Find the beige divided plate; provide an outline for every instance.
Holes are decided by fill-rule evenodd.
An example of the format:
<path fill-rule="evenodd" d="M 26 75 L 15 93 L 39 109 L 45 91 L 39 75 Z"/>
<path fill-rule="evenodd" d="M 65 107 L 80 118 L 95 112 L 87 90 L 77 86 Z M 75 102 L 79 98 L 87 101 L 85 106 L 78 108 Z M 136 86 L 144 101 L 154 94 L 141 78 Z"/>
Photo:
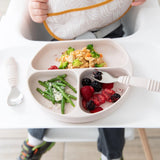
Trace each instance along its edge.
<path fill-rule="evenodd" d="M 82 100 L 80 95 L 81 81 L 82 78 L 86 77 L 93 72 L 96 68 L 76 69 L 52 70 L 47 70 L 51 65 L 55 65 L 59 66 L 59 64 L 55 59 L 60 57 L 62 52 L 64 52 L 70 46 L 76 49 L 81 49 L 89 44 L 93 44 L 96 51 L 103 54 L 104 60 L 107 64 L 107 67 L 97 68 L 101 71 L 106 71 L 116 77 L 123 75 L 132 75 L 132 69 L 130 60 L 127 53 L 121 46 L 110 39 L 100 39 L 96 40 L 83 40 L 75 41 L 55 42 L 48 44 L 41 49 L 36 55 L 32 61 L 29 70 L 29 74 L 28 83 L 30 91 L 36 101 L 40 104 L 39 106 L 49 113 L 55 118 L 62 121 L 66 122 L 75 123 L 82 123 L 96 120 L 109 115 L 115 110 L 121 106 L 121 103 L 125 98 L 129 90 L 129 87 L 115 82 L 114 89 L 117 93 L 121 94 L 121 98 L 115 103 L 111 103 L 107 102 L 102 105 L 103 109 L 102 111 L 95 113 L 90 113 L 84 110 L 81 103 Z M 49 101 L 42 97 L 36 90 L 37 87 L 43 89 L 43 87 L 39 85 L 38 80 L 45 81 L 55 77 L 63 74 L 67 74 L 66 80 L 71 84 L 77 89 L 77 95 L 71 90 L 67 89 L 67 92 L 76 96 L 78 100 L 73 101 L 76 107 L 72 107 L 69 103 L 65 106 L 65 115 L 61 114 L 60 105 L 54 105 Z"/>

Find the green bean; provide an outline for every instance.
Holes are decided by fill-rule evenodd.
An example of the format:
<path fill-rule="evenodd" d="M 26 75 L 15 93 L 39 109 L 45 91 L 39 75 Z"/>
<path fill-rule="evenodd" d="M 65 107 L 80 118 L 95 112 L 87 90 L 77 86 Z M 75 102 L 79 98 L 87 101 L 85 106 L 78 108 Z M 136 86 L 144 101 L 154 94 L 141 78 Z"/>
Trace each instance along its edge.
<path fill-rule="evenodd" d="M 48 95 L 39 88 L 35 89 L 45 98 L 49 100 L 50 102 L 51 100 L 54 105 L 55 103 L 55 102 L 54 98 Z"/>
<path fill-rule="evenodd" d="M 48 82 L 54 82 L 60 80 L 57 78 L 58 76 L 55 78 L 51 78 L 53 79 L 48 80 Z M 61 77 L 63 79 L 67 77 L 67 74 L 62 74 L 64 75 L 59 75 L 60 78 Z"/>
<path fill-rule="evenodd" d="M 65 106 L 65 98 L 63 96 L 61 103 L 61 113 L 64 114 Z"/>
<path fill-rule="evenodd" d="M 52 84 L 49 82 L 46 81 L 44 82 L 46 86 L 47 86 L 46 91 L 43 92 L 45 92 L 50 96 L 54 99 L 53 100 L 52 103 L 55 104 L 55 99 L 52 88 Z"/>
<path fill-rule="evenodd" d="M 62 78 L 59 76 L 57 76 L 58 79 L 65 84 L 70 88 L 76 93 L 77 93 L 76 89 L 70 84 Z"/>
<path fill-rule="evenodd" d="M 74 96 L 70 94 L 67 94 L 69 98 L 74 99 L 72 100 L 77 100 L 77 97 Z"/>
<path fill-rule="evenodd" d="M 50 96 L 50 92 L 47 90 L 43 91 L 44 93 Z"/>
<path fill-rule="evenodd" d="M 66 87 L 66 85 L 60 82 L 54 82 L 52 83 L 59 85 L 57 86 L 61 86 Z"/>
<path fill-rule="evenodd" d="M 44 80 L 44 82 L 39 80 L 38 83 L 42 86 L 46 88 L 48 88 L 48 86 Z"/>
<path fill-rule="evenodd" d="M 54 84 L 53 83 L 53 87 L 60 91 L 63 97 L 65 97 L 73 107 L 75 107 L 74 103 L 72 101 L 67 95 L 64 91 L 64 90 L 61 89 L 58 85 Z"/>

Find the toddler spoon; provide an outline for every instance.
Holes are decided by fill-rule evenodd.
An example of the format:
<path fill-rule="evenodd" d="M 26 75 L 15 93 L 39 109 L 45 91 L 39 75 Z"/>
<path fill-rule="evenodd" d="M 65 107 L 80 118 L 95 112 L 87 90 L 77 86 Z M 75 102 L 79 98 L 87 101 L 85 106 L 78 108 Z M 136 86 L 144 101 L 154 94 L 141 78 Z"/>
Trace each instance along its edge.
<path fill-rule="evenodd" d="M 121 76 L 117 78 L 114 77 L 109 74 L 110 73 L 105 72 L 101 72 L 102 74 L 102 79 L 100 80 L 94 78 L 94 76 L 92 76 L 93 79 L 101 83 L 110 83 L 117 82 L 127 85 L 138 87 L 145 88 L 150 91 L 156 92 L 160 92 L 160 83 L 159 81 L 147 79 L 138 77 L 126 76 Z"/>
<path fill-rule="evenodd" d="M 23 95 L 18 89 L 16 86 L 17 86 L 17 74 L 18 76 L 17 69 L 17 64 L 14 58 L 12 57 L 10 57 L 7 61 L 6 65 L 7 69 L 7 71 L 8 81 L 11 88 L 11 90 L 7 100 L 7 102 L 9 106 L 13 106 L 17 105 L 21 103 L 23 99 Z"/>

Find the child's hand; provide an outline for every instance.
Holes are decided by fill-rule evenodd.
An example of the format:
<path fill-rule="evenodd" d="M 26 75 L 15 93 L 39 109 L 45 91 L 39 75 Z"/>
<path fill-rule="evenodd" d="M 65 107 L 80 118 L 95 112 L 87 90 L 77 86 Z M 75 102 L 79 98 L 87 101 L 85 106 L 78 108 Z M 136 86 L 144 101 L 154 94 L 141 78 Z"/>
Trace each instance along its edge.
<path fill-rule="evenodd" d="M 134 0 L 136 1 L 132 2 L 132 6 L 137 6 L 142 4 L 147 0 Z"/>
<path fill-rule="evenodd" d="M 37 23 L 43 23 L 44 20 L 46 20 L 48 11 L 48 3 L 47 5 L 48 0 L 29 0 L 29 13 L 33 21 Z"/>

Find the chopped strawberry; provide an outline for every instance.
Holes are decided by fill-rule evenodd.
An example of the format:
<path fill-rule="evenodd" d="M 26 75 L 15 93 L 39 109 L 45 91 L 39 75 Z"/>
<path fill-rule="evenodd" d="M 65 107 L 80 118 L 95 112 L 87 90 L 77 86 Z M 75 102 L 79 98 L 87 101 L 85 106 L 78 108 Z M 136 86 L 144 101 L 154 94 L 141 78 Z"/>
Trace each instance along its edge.
<path fill-rule="evenodd" d="M 108 88 L 106 89 L 112 89 L 114 85 L 114 83 L 103 83 L 102 86 L 103 90 L 104 89 Z"/>
<path fill-rule="evenodd" d="M 85 105 L 87 105 L 87 101 L 84 99 L 82 99 L 82 105 L 85 110 L 87 110 L 87 106 Z"/>
<path fill-rule="evenodd" d="M 89 86 L 83 86 L 80 91 L 81 94 L 83 98 L 87 101 L 91 98 L 94 92 L 94 91 L 93 87 Z"/>
<path fill-rule="evenodd" d="M 106 101 L 109 101 L 110 99 L 110 95 L 109 95 L 103 90 L 101 93 L 105 98 Z"/>
<path fill-rule="evenodd" d="M 107 89 L 102 90 L 101 94 L 105 97 L 106 101 L 109 101 L 111 96 L 116 92 L 110 89 L 105 88 Z"/>
<path fill-rule="evenodd" d="M 55 65 L 51 66 L 47 69 L 50 70 L 52 70 L 57 69 L 59 68 Z"/>
<path fill-rule="evenodd" d="M 115 91 L 111 89 L 106 89 L 108 88 L 104 89 L 104 90 L 107 94 L 112 95 L 116 92 Z"/>
<path fill-rule="evenodd" d="M 91 85 L 90 88 L 91 90 L 94 94 L 94 89 Z"/>
<path fill-rule="evenodd" d="M 97 107 L 101 105 L 101 104 L 98 98 L 97 94 L 93 95 L 94 96 L 90 99 L 92 100 L 93 100 L 93 101 Z"/>
<path fill-rule="evenodd" d="M 90 111 L 91 113 L 95 113 L 103 110 L 103 108 L 101 107 L 96 107 L 95 109 Z"/>
<path fill-rule="evenodd" d="M 100 103 L 100 104 L 104 104 L 106 100 L 105 101 L 105 96 L 101 94 L 97 94 L 98 99 Z"/>

